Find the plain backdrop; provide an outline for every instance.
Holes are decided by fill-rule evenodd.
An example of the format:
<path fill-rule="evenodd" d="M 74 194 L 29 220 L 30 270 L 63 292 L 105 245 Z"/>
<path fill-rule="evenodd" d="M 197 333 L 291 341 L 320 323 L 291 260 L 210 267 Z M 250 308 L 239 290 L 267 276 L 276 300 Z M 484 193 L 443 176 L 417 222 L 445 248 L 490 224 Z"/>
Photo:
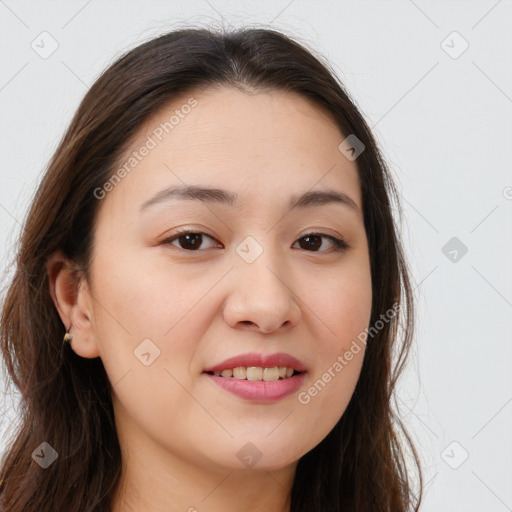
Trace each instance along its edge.
<path fill-rule="evenodd" d="M 401 230 L 412 271 L 417 302 L 417 331 L 409 365 L 398 389 L 397 404 L 419 450 L 425 471 L 424 511 L 437 512 L 460 510 L 471 512 L 512 510 L 512 379 L 511 375 L 512 259 L 512 66 L 512 1 L 428 1 L 424 0 L 326 1 L 297 0 L 247 1 L 203 0 L 185 1 L 29 1 L 0 0 L 0 221 L 2 288 L 13 272 L 7 268 L 19 229 L 40 176 L 84 94 L 102 70 L 124 51 L 160 33 L 193 23 L 233 26 L 264 24 L 283 31 L 322 54 L 332 65 L 370 124 L 394 175 L 402 200 L 404 219 Z M 16 397 L 7 396 L 2 411 L 1 439 L 15 415 Z M 42 37 L 47 52 L 58 46 L 51 55 L 42 55 Z"/>

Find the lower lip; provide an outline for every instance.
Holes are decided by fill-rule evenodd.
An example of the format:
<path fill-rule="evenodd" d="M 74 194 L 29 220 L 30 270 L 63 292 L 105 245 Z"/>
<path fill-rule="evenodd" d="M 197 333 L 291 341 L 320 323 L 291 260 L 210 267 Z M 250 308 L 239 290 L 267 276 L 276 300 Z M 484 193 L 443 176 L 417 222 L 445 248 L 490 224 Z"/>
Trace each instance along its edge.
<path fill-rule="evenodd" d="M 216 384 L 222 388 L 246 400 L 266 403 L 278 401 L 296 392 L 301 386 L 307 373 L 303 372 L 292 377 L 275 381 L 253 381 L 217 376 L 209 374 L 205 374 Z"/>

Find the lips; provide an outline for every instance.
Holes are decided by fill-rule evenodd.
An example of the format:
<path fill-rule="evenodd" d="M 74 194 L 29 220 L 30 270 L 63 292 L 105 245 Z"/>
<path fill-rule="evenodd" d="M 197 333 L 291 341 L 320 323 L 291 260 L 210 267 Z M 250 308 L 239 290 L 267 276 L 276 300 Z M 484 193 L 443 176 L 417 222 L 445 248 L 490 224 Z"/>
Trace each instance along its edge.
<path fill-rule="evenodd" d="M 267 355 L 252 353 L 233 357 L 205 369 L 203 373 L 219 387 L 245 400 L 258 403 L 276 402 L 296 392 L 301 386 L 306 375 L 306 368 L 303 363 L 289 354 L 281 353 Z M 267 373 L 269 378 L 265 377 Z"/>

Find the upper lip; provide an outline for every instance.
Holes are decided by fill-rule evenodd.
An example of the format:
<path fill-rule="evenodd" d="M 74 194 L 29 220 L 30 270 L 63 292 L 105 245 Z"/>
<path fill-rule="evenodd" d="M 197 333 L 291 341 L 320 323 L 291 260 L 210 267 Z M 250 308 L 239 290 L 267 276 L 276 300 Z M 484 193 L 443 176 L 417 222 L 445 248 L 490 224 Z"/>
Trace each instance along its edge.
<path fill-rule="evenodd" d="M 230 369 L 238 367 L 259 367 L 263 368 L 280 367 L 285 367 L 292 368 L 299 372 L 305 371 L 306 369 L 305 365 L 301 361 L 290 355 L 285 353 L 264 354 L 258 353 L 248 353 L 232 357 L 205 369 L 204 372 L 208 372 L 221 371 L 226 369 Z"/>

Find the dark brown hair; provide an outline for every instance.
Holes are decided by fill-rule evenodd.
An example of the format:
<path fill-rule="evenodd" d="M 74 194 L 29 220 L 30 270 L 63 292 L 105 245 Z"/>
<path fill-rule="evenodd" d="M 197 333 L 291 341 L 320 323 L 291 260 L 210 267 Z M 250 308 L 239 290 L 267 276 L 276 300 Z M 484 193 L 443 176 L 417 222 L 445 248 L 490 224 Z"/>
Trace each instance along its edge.
<path fill-rule="evenodd" d="M 50 295 L 45 262 L 59 248 L 88 275 L 95 216 L 99 202 L 93 192 L 112 176 L 128 142 L 149 117 L 179 94 L 215 85 L 236 87 L 246 91 L 295 91 L 330 113 L 344 135 L 354 134 L 366 147 L 356 160 L 361 186 L 365 227 L 369 246 L 373 299 L 370 325 L 375 325 L 383 313 L 400 304 L 400 312 L 369 340 L 359 380 L 346 411 L 327 437 L 299 460 L 291 498 L 291 511 L 402 512 L 419 509 L 422 493 L 421 466 L 413 444 L 392 404 L 397 380 L 409 353 L 413 332 L 413 299 L 408 272 L 392 209 L 400 210 L 398 194 L 370 129 L 331 68 L 304 45 L 272 29 L 256 28 L 229 31 L 194 27 L 180 29 L 152 39 L 124 54 L 102 74 L 86 94 L 50 162 L 34 198 L 24 225 L 14 265 L 14 276 L 8 288 L 1 312 L 1 340 L 3 356 L 8 375 L 21 394 L 18 428 L 3 459 L 0 476 L 0 507 L 4 512 L 78 512 L 107 511 L 121 474 L 121 453 L 115 427 L 110 384 L 100 358 L 83 359 L 61 343 L 65 330 Z M 45 440 L 60 454 L 56 462 L 44 471 L 31 457 L 33 450 Z M 405 461 L 405 449 L 410 448 L 419 477 L 419 495 L 413 492 Z"/>

